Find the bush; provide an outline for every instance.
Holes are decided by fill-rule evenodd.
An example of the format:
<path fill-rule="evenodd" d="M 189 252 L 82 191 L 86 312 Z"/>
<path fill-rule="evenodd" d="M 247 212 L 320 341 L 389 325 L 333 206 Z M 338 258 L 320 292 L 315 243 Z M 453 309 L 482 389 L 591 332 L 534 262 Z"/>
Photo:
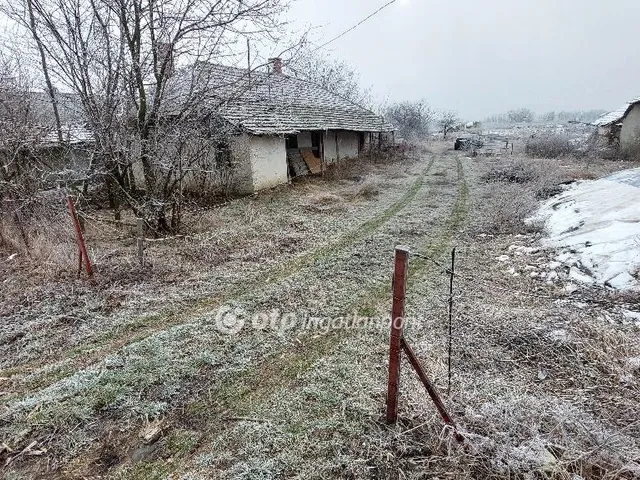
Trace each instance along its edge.
<path fill-rule="evenodd" d="M 556 158 L 577 153 L 578 149 L 572 144 L 568 137 L 556 134 L 556 135 L 541 136 L 532 138 L 527 141 L 525 147 L 525 153 L 530 156 L 545 158 Z"/>
<path fill-rule="evenodd" d="M 485 232 L 495 234 L 518 233 L 535 231 L 541 228 L 537 225 L 526 225 L 525 220 L 535 212 L 538 204 L 532 192 L 528 191 L 517 185 L 496 185 L 491 187 L 484 201 L 482 218 L 480 222 L 480 228 Z"/>
<path fill-rule="evenodd" d="M 483 175 L 482 179 L 486 182 L 498 182 L 515 183 L 519 184 L 526 183 L 536 180 L 538 177 L 538 173 L 534 167 L 524 162 L 507 165 L 502 165 L 497 167 L 493 167 L 487 174 Z"/>
<path fill-rule="evenodd" d="M 563 185 L 544 185 L 538 189 L 535 193 L 535 198 L 538 200 L 546 200 L 557 195 L 561 194 L 564 190 Z"/>

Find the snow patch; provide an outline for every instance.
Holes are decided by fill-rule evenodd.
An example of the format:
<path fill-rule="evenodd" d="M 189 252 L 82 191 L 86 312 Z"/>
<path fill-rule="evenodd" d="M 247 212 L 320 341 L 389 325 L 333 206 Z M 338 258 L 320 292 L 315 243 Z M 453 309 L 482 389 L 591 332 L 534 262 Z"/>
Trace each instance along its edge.
<path fill-rule="evenodd" d="M 640 312 L 637 312 L 628 310 L 624 310 L 623 309 L 622 314 L 626 319 L 628 319 L 640 322 Z"/>
<path fill-rule="evenodd" d="M 634 277 L 640 267 L 640 168 L 616 173 L 600 180 L 577 182 L 562 194 L 543 203 L 535 219 L 544 219 L 548 236 L 542 240 L 543 246 L 559 249 L 556 261 L 571 267 L 569 273 L 570 278 L 581 283 L 593 283 L 604 284 L 616 289 L 640 290 L 638 279 Z"/>

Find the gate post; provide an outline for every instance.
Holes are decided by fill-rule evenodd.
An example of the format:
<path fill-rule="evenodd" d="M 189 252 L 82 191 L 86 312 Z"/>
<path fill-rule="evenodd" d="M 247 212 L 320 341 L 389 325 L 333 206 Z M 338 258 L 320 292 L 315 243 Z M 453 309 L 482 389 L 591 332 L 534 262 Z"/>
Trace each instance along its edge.
<path fill-rule="evenodd" d="M 405 310 L 406 287 L 409 251 L 408 247 L 398 245 L 395 249 L 395 262 L 392 289 L 393 293 L 389 356 L 389 369 L 386 418 L 387 424 L 393 424 L 397 421 L 398 403 L 398 396 L 400 375 L 401 343 L 403 333 Z"/>

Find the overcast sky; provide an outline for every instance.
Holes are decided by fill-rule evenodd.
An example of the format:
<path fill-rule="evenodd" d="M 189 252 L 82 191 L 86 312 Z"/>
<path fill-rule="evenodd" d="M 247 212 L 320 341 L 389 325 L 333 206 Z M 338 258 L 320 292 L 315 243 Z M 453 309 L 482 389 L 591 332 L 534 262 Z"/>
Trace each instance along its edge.
<path fill-rule="evenodd" d="M 637 25 L 640 18 L 640 0 L 399 0 L 360 26 L 327 47 L 325 52 L 349 63 L 360 72 L 363 85 L 372 87 L 376 97 L 397 100 L 425 98 L 434 108 L 456 109 L 467 121 L 514 108 L 527 107 L 541 113 L 551 110 L 602 109 L 612 110 L 632 98 L 640 95 L 640 42 Z M 296 0 L 287 15 L 295 27 L 319 26 L 310 38 L 319 45 L 348 29 L 389 0 Z"/>

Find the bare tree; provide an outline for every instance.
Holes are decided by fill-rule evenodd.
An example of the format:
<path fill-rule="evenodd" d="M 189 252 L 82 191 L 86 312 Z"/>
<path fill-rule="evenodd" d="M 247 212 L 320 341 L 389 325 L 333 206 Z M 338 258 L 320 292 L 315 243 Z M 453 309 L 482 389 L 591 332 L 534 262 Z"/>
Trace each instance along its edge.
<path fill-rule="evenodd" d="M 455 111 L 446 110 L 439 113 L 438 118 L 438 124 L 443 133 L 444 138 L 446 138 L 448 133 L 455 127 L 459 124 L 461 120 L 458 115 Z"/>
<path fill-rule="evenodd" d="M 430 125 L 435 117 L 434 111 L 428 106 L 424 100 L 418 101 L 406 101 L 392 104 L 387 107 L 386 114 L 388 120 L 396 126 L 400 135 L 406 138 L 416 137 L 420 137 L 428 134 Z"/>
<path fill-rule="evenodd" d="M 509 122 L 514 123 L 529 123 L 533 122 L 535 115 L 531 109 L 525 108 L 522 108 L 514 110 L 510 110 L 507 115 Z"/>
<path fill-rule="evenodd" d="M 550 111 L 543 114 L 539 116 L 540 121 L 547 123 L 551 123 L 555 121 L 556 119 L 556 112 L 554 111 Z"/>
<path fill-rule="evenodd" d="M 38 103 L 33 90 L 33 81 L 26 74 L 18 56 L 7 58 L 0 54 L 0 243 L 11 243 L 5 231 L 9 225 L 16 231 L 25 247 L 30 248 L 28 230 L 25 224 L 35 197 L 46 185 L 47 169 L 39 150 L 46 145 L 47 137 L 52 125 L 47 125 L 48 118 L 42 115 L 42 105 Z"/>
<path fill-rule="evenodd" d="M 181 154 L 168 158 L 167 142 L 186 137 L 166 132 L 182 132 L 192 125 L 194 135 L 209 134 L 194 126 L 209 117 L 201 108 L 205 100 L 202 93 L 215 94 L 197 86 L 207 85 L 208 79 L 200 75 L 207 69 L 194 69 L 196 73 L 182 76 L 179 98 L 167 96 L 168 86 L 177 70 L 188 65 L 215 62 L 230 51 L 233 43 L 238 37 L 267 36 L 279 28 L 279 15 L 284 7 L 284 0 L 97 0 L 28 0 L 21 6 L 9 0 L 4 0 L 4 10 L 27 30 L 39 51 L 41 67 L 51 81 L 75 93 L 78 97 L 94 137 L 94 166 L 106 179 L 112 207 L 117 211 L 121 197 L 140 214 L 145 214 L 161 231 L 171 228 L 164 212 L 177 206 L 176 192 L 191 164 L 202 162 L 201 149 L 183 149 Z M 136 195 L 137 175 L 143 176 L 144 196 Z M 194 153 L 192 161 L 184 161 L 186 152 Z M 210 146 L 220 142 L 210 137 Z"/>
<path fill-rule="evenodd" d="M 361 86 L 359 73 L 345 62 L 323 56 L 307 48 L 301 50 L 287 66 L 292 73 L 297 77 L 308 80 L 344 98 L 364 107 L 371 108 L 373 103 L 370 89 Z"/>

